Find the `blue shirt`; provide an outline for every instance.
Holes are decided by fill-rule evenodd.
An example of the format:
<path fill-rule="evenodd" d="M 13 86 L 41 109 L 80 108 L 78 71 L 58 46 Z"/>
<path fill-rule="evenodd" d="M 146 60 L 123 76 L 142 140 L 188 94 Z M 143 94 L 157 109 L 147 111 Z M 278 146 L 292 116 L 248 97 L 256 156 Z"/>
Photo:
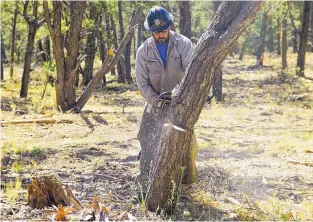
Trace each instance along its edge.
<path fill-rule="evenodd" d="M 166 59 L 168 44 L 168 42 L 167 42 L 163 44 L 160 44 L 156 43 L 157 48 L 159 52 L 159 54 L 163 62 L 165 68 L 166 66 Z"/>

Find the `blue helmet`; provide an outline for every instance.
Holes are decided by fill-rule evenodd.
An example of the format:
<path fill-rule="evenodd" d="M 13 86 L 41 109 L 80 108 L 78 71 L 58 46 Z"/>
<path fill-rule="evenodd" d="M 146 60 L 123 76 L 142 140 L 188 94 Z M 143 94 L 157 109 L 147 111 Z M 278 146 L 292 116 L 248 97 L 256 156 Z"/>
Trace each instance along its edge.
<path fill-rule="evenodd" d="M 148 13 L 146 17 L 146 21 L 144 23 L 145 28 L 150 31 L 153 32 L 163 31 L 164 30 L 168 28 L 173 22 L 173 16 L 169 14 L 167 10 L 162 7 L 160 7 L 156 6 L 158 7 L 153 7 Z"/>

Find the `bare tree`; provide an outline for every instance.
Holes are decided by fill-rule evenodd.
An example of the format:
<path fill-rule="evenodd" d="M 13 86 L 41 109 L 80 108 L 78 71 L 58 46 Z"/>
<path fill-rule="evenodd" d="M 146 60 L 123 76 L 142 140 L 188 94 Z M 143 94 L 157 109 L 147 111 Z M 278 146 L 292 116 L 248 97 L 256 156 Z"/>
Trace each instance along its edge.
<path fill-rule="evenodd" d="M 232 45 L 246 28 L 261 6 L 263 2 L 259 1 L 253 1 L 249 2 L 239 1 L 234 2 L 226 1 L 222 3 L 210 24 L 201 37 L 195 49 L 188 67 L 185 72 L 185 75 L 176 93 L 174 93 L 167 118 L 169 123 L 164 125 L 162 131 L 159 143 L 157 149 L 156 159 L 152 169 L 151 180 L 146 200 L 147 206 L 149 210 L 165 209 L 170 210 L 175 201 L 170 198 L 173 192 L 177 194 L 177 188 L 183 175 L 182 168 L 186 162 L 186 158 L 189 151 L 193 127 L 198 119 L 209 92 L 213 79 L 223 60 L 224 60 Z"/>

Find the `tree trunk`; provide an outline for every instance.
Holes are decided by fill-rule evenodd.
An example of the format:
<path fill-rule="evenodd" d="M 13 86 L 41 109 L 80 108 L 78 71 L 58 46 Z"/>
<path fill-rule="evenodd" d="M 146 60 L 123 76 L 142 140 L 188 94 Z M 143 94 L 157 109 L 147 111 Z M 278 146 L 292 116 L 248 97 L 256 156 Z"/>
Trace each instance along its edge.
<path fill-rule="evenodd" d="M 294 55 L 296 52 L 297 54 L 298 49 L 297 48 L 298 43 L 297 42 L 297 29 L 296 31 L 293 27 L 292 32 L 292 37 L 291 41 L 292 39 L 292 45 Z"/>
<path fill-rule="evenodd" d="M 313 5 L 311 2 L 311 44 L 310 51 L 313 52 Z"/>
<path fill-rule="evenodd" d="M 281 26 L 278 18 L 277 20 L 277 28 L 276 32 L 277 46 L 276 44 L 277 48 L 277 54 L 280 55 L 281 55 L 281 45 L 280 40 L 281 36 L 281 32 L 280 28 L 281 30 Z"/>
<path fill-rule="evenodd" d="M 303 77 L 305 76 L 304 70 L 305 68 L 305 56 L 307 49 L 307 44 L 309 25 L 310 9 L 312 2 L 308 1 L 305 1 L 304 4 L 303 14 L 302 23 L 302 27 L 300 37 L 299 48 L 298 52 L 297 65 L 297 70 L 296 72 L 298 76 Z"/>
<path fill-rule="evenodd" d="M 103 34 L 100 27 L 98 34 L 99 44 L 99 51 L 100 59 L 102 63 L 103 64 L 105 60 L 105 42 L 103 36 Z M 106 76 L 104 76 L 103 79 L 103 86 L 107 85 L 106 84 Z M 102 18 L 103 18 L 101 15 L 100 20 L 100 24 L 102 24 Z"/>
<path fill-rule="evenodd" d="M 51 36 L 47 35 L 44 42 L 44 47 L 46 54 L 48 58 L 48 61 L 51 61 L 51 57 L 50 42 L 50 37 Z"/>
<path fill-rule="evenodd" d="M 90 14 L 89 18 L 94 22 L 94 26 L 90 29 L 88 31 L 87 41 L 86 45 L 85 54 L 87 55 L 85 59 L 85 65 L 83 73 L 84 73 L 83 77 L 83 83 L 86 87 L 91 80 L 93 75 L 93 68 L 96 50 L 96 40 L 98 21 L 99 14 L 98 14 L 96 6 L 94 2 L 89 2 L 90 6 Z"/>
<path fill-rule="evenodd" d="M 123 24 L 122 9 L 122 1 L 118 1 L 118 12 L 119 26 L 120 30 L 119 41 L 124 38 L 124 28 Z M 122 69 L 122 65 L 120 64 L 119 63 L 118 70 L 118 82 L 121 83 L 125 83 L 126 77 L 125 70 Z"/>
<path fill-rule="evenodd" d="M 185 75 L 177 91 L 173 96 L 168 117 L 170 123 L 164 126 L 162 132 L 157 150 L 158 150 L 156 162 L 153 167 L 151 177 L 151 182 L 146 199 L 148 209 L 155 211 L 158 209 L 165 209 L 169 212 L 175 204 L 175 198 L 171 199 L 172 193 L 177 194 L 177 188 L 182 177 L 182 168 L 185 164 L 188 151 L 191 140 L 192 130 L 199 117 L 200 113 L 208 95 L 214 76 L 225 58 L 231 46 L 238 38 L 249 24 L 249 23 L 259 9 L 263 2 L 259 1 L 246 2 L 240 1 L 233 2 L 229 1 L 225 1 L 221 5 L 213 20 L 203 34 L 198 43 L 191 58 L 189 65 L 186 70 Z"/>
<path fill-rule="evenodd" d="M 85 1 L 73 1 L 69 2 L 70 6 L 70 24 L 66 41 L 65 45 L 61 32 L 62 3 L 63 2 L 57 1 L 52 1 L 53 9 L 53 18 L 52 25 L 50 20 L 49 13 L 48 5 L 46 1 L 43 2 L 45 16 L 48 28 L 52 39 L 54 55 L 55 55 L 57 76 L 55 88 L 56 90 L 56 102 L 57 108 L 63 111 L 66 111 L 70 109 L 75 105 L 76 99 L 75 88 L 75 84 L 76 72 L 79 66 L 79 62 L 77 60 L 78 52 L 80 44 L 80 33 L 82 25 L 83 14 L 85 6 Z M 64 50 L 64 44 L 66 47 L 66 56 Z"/>
<path fill-rule="evenodd" d="M 259 66 L 263 66 L 263 58 L 265 42 L 266 33 L 267 27 L 267 23 L 268 17 L 267 12 L 264 12 L 262 18 L 262 23 L 260 32 L 259 43 L 257 51 L 257 60 L 256 65 Z"/>
<path fill-rule="evenodd" d="M 281 28 L 281 52 L 282 66 L 283 71 L 287 66 L 287 20 L 285 17 L 282 21 Z"/>
<path fill-rule="evenodd" d="M 190 39 L 191 37 L 191 1 L 182 1 L 180 2 L 179 3 L 179 8 L 180 14 L 179 27 L 180 33 Z"/>
<path fill-rule="evenodd" d="M 26 13 L 27 7 L 27 5 L 25 5 L 24 12 L 24 17 L 28 24 L 28 37 L 25 55 L 24 60 L 24 67 L 23 71 L 21 88 L 20 95 L 21 98 L 26 98 L 28 93 L 28 87 L 30 75 L 31 69 L 30 71 L 31 65 L 32 56 L 34 49 L 34 45 L 36 33 L 39 27 L 39 25 L 37 19 L 38 5 L 38 1 L 34 1 L 33 4 L 33 15 L 34 17 L 31 21 Z"/>
<path fill-rule="evenodd" d="M 6 61 L 6 56 L 4 46 L 2 33 L 1 36 L 1 80 L 2 80 L 4 79 L 3 66 L 4 61 Z"/>
<path fill-rule="evenodd" d="M 48 56 L 45 50 L 44 49 L 42 42 L 42 41 L 40 38 L 37 42 L 38 46 L 38 48 L 40 52 L 39 52 L 43 62 L 45 62 L 49 61 Z"/>
<path fill-rule="evenodd" d="M 215 98 L 217 102 L 221 102 L 223 101 L 222 86 L 222 68 L 219 68 L 215 76 L 215 78 L 213 84 L 213 95 Z"/>
<path fill-rule="evenodd" d="M 20 64 L 21 62 L 21 45 L 19 44 L 16 48 L 16 60 L 15 64 Z M 19 41 L 20 43 L 20 39 L 21 35 L 22 34 L 18 33 L 16 35 L 16 41 Z"/>
<path fill-rule="evenodd" d="M 12 21 L 13 23 L 11 39 L 11 51 L 10 56 L 11 54 L 10 61 L 10 78 L 13 79 L 14 62 L 14 57 L 15 43 L 16 27 L 17 17 L 18 11 L 17 7 L 17 3 L 16 2 L 16 7 L 14 12 L 13 21 Z"/>
<path fill-rule="evenodd" d="M 267 47 L 269 52 L 273 52 L 274 50 L 274 44 L 273 33 L 273 29 L 272 18 L 269 18 L 268 23 L 268 34 Z"/>
<path fill-rule="evenodd" d="M 217 102 L 222 102 L 223 98 L 222 91 L 222 67 L 220 67 L 217 71 L 215 78 L 213 82 L 213 98 L 214 96 Z M 213 1 L 213 7 L 214 13 L 216 13 L 218 8 L 222 2 L 223 1 Z M 232 45 L 231 50 L 233 47 Z"/>
<path fill-rule="evenodd" d="M 111 32 L 112 28 L 112 24 L 110 22 L 110 14 L 106 4 L 105 5 L 105 15 L 104 15 L 106 27 L 107 41 L 107 47 L 108 49 L 112 47 L 112 44 L 114 40 L 113 41 Z M 111 75 L 116 75 L 115 69 L 114 67 L 111 71 Z M 105 75 L 104 78 L 106 78 Z M 116 46 L 115 48 L 117 48 Z M 103 82 L 105 82 L 104 80 Z"/>
<path fill-rule="evenodd" d="M 137 49 L 141 46 L 143 37 L 143 22 L 139 22 L 138 26 L 137 41 Z"/>

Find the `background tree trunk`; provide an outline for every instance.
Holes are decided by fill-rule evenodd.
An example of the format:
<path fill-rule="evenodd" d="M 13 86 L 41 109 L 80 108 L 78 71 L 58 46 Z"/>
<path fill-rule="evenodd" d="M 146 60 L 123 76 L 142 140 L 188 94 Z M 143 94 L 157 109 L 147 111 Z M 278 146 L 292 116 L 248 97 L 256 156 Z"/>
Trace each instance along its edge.
<path fill-rule="evenodd" d="M 287 19 L 285 18 L 283 18 L 281 26 L 281 52 L 282 66 L 283 71 L 287 66 Z"/>
<path fill-rule="evenodd" d="M 311 44 L 310 51 L 313 52 L 313 5 L 311 1 L 311 39 L 310 37 L 311 41 Z"/>
<path fill-rule="evenodd" d="M 122 1 L 118 1 L 118 15 L 120 32 L 119 35 L 119 43 L 124 37 L 124 29 L 122 13 Z M 118 82 L 121 83 L 125 83 L 126 78 L 125 75 L 125 70 L 122 69 L 122 66 L 119 62 L 118 69 Z"/>
<path fill-rule="evenodd" d="M 110 22 L 110 18 L 111 14 L 110 14 L 106 4 L 105 5 L 105 15 L 104 15 L 106 27 L 107 41 L 107 47 L 108 49 L 112 47 L 113 44 L 112 44 L 114 40 L 112 38 L 112 33 L 111 35 L 112 27 L 112 23 Z M 115 66 L 111 71 L 111 75 L 116 75 L 115 68 Z M 115 48 L 117 48 L 116 46 Z M 114 45 L 115 47 L 115 44 Z M 104 77 L 105 79 L 105 76 Z"/>
<path fill-rule="evenodd" d="M 95 3 L 90 1 L 89 4 L 90 10 L 90 14 L 89 18 L 94 22 L 94 26 L 89 30 L 88 31 L 87 41 L 86 45 L 85 54 L 87 55 L 85 59 L 85 65 L 83 73 L 84 73 L 83 78 L 84 76 L 83 83 L 86 87 L 90 81 L 91 81 L 93 73 L 93 68 L 96 50 L 96 39 L 98 26 L 99 16 Z"/>
<path fill-rule="evenodd" d="M 24 17 L 28 24 L 28 37 L 25 55 L 24 60 L 24 66 L 23 71 L 21 88 L 20 95 L 21 98 L 26 98 L 28 93 L 28 87 L 30 75 L 31 69 L 30 71 L 31 66 L 32 56 L 34 49 L 34 45 L 36 33 L 39 27 L 38 21 L 37 19 L 38 5 L 38 1 L 34 1 L 33 4 L 33 19 L 30 19 L 26 13 L 27 7 L 26 1 L 24 11 Z"/>
<path fill-rule="evenodd" d="M 139 22 L 138 26 L 137 41 L 137 49 L 141 46 L 143 38 L 143 22 Z"/>
<path fill-rule="evenodd" d="M 40 52 L 39 52 L 43 62 L 45 62 L 49 61 L 48 56 L 43 46 L 42 41 L 40 38 L 37 42 L 38 48 Z"/>
<path fill-rule="evenodd" d="M 277 45 L 276 43 L 277 49 L 277 55 L 281 55 L 281 45 L 280 41 L 281 35 L 281 27 L 279 19 L 277 19 L 277 28 L 276 33 Z"/>
<path fill-rule="evenodd" d="M 190 39 L 191 37 L 191 1 L 181 1 L 177 4 L 179 4 L 180 18 L 179 23 L 179 27 L 180 33 Z"/>
<path fill-rule="evenodd" d="M 13 79 L 14 61 L 14 57 L 15 43 L 16 27 L 17 17 L 18 11 L 17 7 L 17 3 L 16 2 L 16 7 L 14 12 L 12 28 L 11 41 L 11 45 L 10 62 L 10 78 Z"/>
<path fill-rule="evenodd" d="M 227 1 L 223 2 L 220 9 L 210 24 L 201 37 L 196 47 L 182 82 L 173 97 L 168 118 L 171 122 L 163 128 L 158 148 L 157 159 L 152 171 L 151 181 L 146 200 L 148 209 L 154 211 L 158 209 L 164 209 L 171 210 L 175 202 L 171 197 L 172 192 L 177 193 L 177 188 L 182 177 L 182 168 L 185 164 L 186 158 L 191 140 L 192 130 L 199 117 L 200 113 L 208 95 L 210 87 L 218 69 L 232 45 L 246 28 L 253 17 L 260 8 L 263 2 L 259 1 L 247 2 L 236 1 L 236 2 Z"/>
<path fill-rule="evenodd" d="M 66 111 L 72 108 L 76 102 L 75 85 L 76 72 L 78 68 L 77 58 L 80 42 L 80 30 L 81 32 L 83 14 L 85 6 L 85 1 L 73 1 L 69 2 L 70 6 L 70 24 L 67 38 L 66 39 L 66 44 L 62 42 L 65 40 L 61 34 L 61 24 L 62 6 L 62 2 L 56 1 L 52 1 L 53 9 L 53 20 L 51 25 L 50 14 L 47 3 L 45 0 L 43 3 L 45 16 L 47 24 L 50 34 L 52 38 L 54 55 L 55 55 L 56 65 L 57 78 L 55 87 L 56 91 L 56 102 L 57 108 L 63 111 Z M 64 51 L 64 45 L 66 45 L 66 57 Z"/>
<path fill-rule="evenodd" d="M 4 61 L 8 60 L 7 59 L 6 57 L 4 45 L 2 33 L 1 35 L 1 80 L 2 80 L 4 79 L 3 66 Z"/>
<path fill-rule="evenodd" d="M 267 44 L 267 48 L 269 52 L 273 52 L 274 50 L 274 44 L 273 33 L 273 29 L 272 18 L 269 18 L 268 21 L 268 35 Z"/>
<path fill-rule="evenodd" d="M 257 60 L 256 65 L 259 66 L 263 66 L 263 59 L 264 49 L 267 26 L 267 22 L 268 18 L 267 12 L 263 12 L 262 21 L 261 29 L 260 32 L 259 43 L 257 51 L 257 55 L 256 56 Z"/>
<path fill-rule="evenodd" d="M 48 61 L 51 61 L 51 56 L 50 41 L 50 37 L 51 36 L 47 35 L 44 42 L 44 47 L 46 54 L 48 58 Z"/>
<path fill-rule="evenodd" d="M 222 74 L 222 67 L 221 67 L 217 70 L 217 74 L 215 76 L 215 80 L 214 78 L 212 90 L 213 92 L 213 96 L 217 102 L 221 102 L 223 101 L 222 88 L 223 79 Z M 220 1 L 214 1 L 212 2 L 213 6 L 213 11 L 215 14 L 218 8 L 222 2 Z"/>
<path fill-rule="evenodd" d="M 299 48 L 298 52 L 297 65 L 297 69 L 296 73 L 297 75 L 302 77 L 305 76 L 304 70 L 305 68 L 305 56 L 307 49 L 307 43 L 309 26 L 310 10 L 310 9 L 312 2 L 308 1 L 305 1 L 304 4 L 303 14 L 302 23 L 302 27 L 300 37 Z"/>

